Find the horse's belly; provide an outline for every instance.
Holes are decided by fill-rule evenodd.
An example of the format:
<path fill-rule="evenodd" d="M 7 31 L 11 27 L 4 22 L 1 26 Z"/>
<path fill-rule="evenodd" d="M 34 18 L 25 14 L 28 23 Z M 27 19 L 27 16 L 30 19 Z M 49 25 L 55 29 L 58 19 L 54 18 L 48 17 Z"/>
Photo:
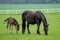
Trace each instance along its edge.
<path fill-rule="evenodd" d="M 14 22 L 15 21 L 11 19 L 10 18 L 9 23 L 13 24 Z"/>
<path fill-rule="evenodd" d="M 29 22 L 27 23 L 31 24 L 35 24 L 36 22 L 36 21 L 31 19 L 27 21 Z"/>

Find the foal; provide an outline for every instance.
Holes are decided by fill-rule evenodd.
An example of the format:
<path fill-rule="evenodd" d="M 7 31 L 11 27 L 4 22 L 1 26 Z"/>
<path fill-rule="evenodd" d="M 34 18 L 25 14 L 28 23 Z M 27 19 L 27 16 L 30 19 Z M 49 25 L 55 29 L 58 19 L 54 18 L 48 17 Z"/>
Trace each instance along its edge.
<path fill-rule="evenodd" d="M 14 25 L 16 29 L 16 33 L 18 34 L 19 29 L 19 25 L 15 18 L 10 17 L 6 19 L 5 22 L 7 22 L 7 30 L 9 27 L 9 31 L 11 28 L 11 33 L 12 35 L 13 25 Z"/>

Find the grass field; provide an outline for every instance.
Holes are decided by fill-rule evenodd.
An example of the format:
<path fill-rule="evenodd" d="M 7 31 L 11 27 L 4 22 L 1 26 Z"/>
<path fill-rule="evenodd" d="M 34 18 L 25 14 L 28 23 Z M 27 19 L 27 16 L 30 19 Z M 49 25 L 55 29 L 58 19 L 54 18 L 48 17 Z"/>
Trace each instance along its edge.
<path fill-rule="evenodd" d="M 22 26 L 21 27 L 22 23 L 21 20 L 22 22 L 21 18 L 21 14 L 0 14 L 0 40 L 60 40 L 60 13 L 48 13 L 43 15 L 47 16 L 46 17 L 49 24 L 49 26 L 48 35 L 46 35 L 48 36 L 44 35 L 43 27 L 42 23 L 40 26 L 40 30 L 41 34 L 39 36 L 36 32 L 37 28 L 36 24 L 34 25 L 30 25 L 30 29 L 31 33 L 30 36 L 27 32 L 27 28 L 24 35 L 23 33 L 22 35 L 22 28 L 21 30 Z M 15 33 L 15 27 L 13 30 L 13 34 L 11 36 L 11 34 L 7 32 L 6 25 L 7 24 L 3 21 L 7 18 L 10 17 L 10 16 L 15 18 L 18 22 L 20 25 L 20 29 L 18 35 Z"/>

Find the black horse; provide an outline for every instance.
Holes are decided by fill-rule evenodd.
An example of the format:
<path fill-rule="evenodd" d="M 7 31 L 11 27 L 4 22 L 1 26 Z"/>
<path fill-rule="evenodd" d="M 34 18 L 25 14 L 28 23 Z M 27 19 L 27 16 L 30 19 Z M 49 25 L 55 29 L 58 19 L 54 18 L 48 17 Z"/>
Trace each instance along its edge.
<path fill-rule="evenodd" d="M 31 25 L 36 24 L 37 24 L 37 34 L 40 34 L 39 27 L 41 23 L 42 22 L 43 22 L 45 35 L 48 35 L 48 26 L 47 21 L 45 17 L 41 11 L 31 12 L 33 11 L 24 11 L 22 14 L 22 33 L 24 34 L 26 27 L 26 20 L 27 22 L 27 29 L 29 34 L 30 34 L 29 25 L 29 24 L 33 24 Z"/>

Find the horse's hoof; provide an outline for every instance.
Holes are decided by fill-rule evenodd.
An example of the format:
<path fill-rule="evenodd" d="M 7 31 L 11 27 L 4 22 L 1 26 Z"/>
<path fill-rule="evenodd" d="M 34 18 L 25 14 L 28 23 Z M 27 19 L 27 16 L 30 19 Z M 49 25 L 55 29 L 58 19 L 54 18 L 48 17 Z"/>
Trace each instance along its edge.
<path fill-rule="evenodd" d="M 40 33 L 36 33 L 39 34 L 40 36 Z"/>
<path fill-rule="evenodd" d="M 37 34 L 40 34 L 40 32 L 37 32 Z"/>
<path fill-rule="evenodd" d="M 30 34 L 32 33 L 27 33 Z"/>
<path fill-rule="evenodd" d="M 27 34 L 32 34 L 30 32 Z"/>
<path fill-rule="evenodd" d="M 44 34 L 47 35 L 49 34 Z"/>
<path fill-rule="evenodd" d="M 23 32 L 22 34 L 24 34 Z"/>
<path fill-rule="evenodd" d="M 37 34 L 40 34 L 40 32 L 37 32 Z"/>
<path fill-rule="evenodd" d="M 24 32 L 21 33 L 24 34 Z"/>

